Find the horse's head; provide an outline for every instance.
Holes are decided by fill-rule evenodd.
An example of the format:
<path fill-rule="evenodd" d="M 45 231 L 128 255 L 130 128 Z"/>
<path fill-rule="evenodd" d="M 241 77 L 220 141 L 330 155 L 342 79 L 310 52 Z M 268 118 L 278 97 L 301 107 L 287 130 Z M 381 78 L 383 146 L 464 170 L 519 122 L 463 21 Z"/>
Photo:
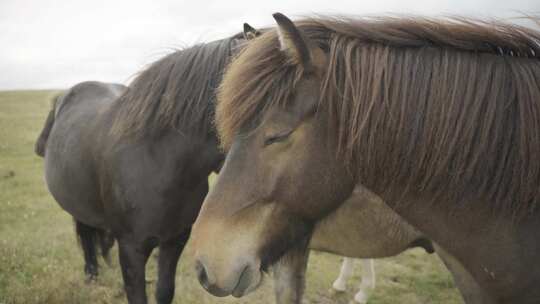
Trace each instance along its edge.
<path fill-rule="evenodd" d="M 218 296 L 233 295 L 239 297 L 255 289 L 260 284 L 262 271 L 277 261 L 283 254 L 297 246 L 306 246 L 315 223 L 336 208 L 353 191 L 353 180 L 346 167 L 337 157 L 336 140 L 329 136 L 328 121 L 320 112 L 319 101 L 327 55 L 286 17 L 280 14 L 274 14 L 278 27 L 277 33 L 271 30 L 254 39 L 230 66 L 222 84 L 217 112 L 217 123 L 224 145 L 228 150 L 228 155 L 215 185 L 207 197 L 194 228 L 193 235 L 196 251 L 196 266 L 200 282 L 211 293 Z"/>

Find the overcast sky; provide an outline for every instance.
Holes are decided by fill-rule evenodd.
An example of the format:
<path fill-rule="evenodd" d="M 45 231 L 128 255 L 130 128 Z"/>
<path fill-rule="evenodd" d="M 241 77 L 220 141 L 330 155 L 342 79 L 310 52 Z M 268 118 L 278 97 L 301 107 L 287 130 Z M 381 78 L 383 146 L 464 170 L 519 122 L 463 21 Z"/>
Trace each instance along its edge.
<path fill-rule="evenodd" d="M 521 13 L 540 14 L 540 0 L 373 0 L 369 1 L 355 0 L 258 1 L 208 0 L 191 1 L 171 0 L 138 1 L 132 0 L 93 0 L 89 1 L 67 0 L 0 0 L 0 89 L 66 88 L 80 81 L 89 80 L 129 83 L 133 75 L 146 64 L 153 61 L 177 48 L 199 42 L 222 38 L 241 30 L 243 21 L 258 27 L 273 24 L 272 13 L 279 11 L 294 18 L 314 14 L 339 14 L 356 15 L 393 13 L 404 14 L 419 14 L 433 16 L 455 14 L 478 17 L 495 17 L 506 18 L 517 16 Z"/>

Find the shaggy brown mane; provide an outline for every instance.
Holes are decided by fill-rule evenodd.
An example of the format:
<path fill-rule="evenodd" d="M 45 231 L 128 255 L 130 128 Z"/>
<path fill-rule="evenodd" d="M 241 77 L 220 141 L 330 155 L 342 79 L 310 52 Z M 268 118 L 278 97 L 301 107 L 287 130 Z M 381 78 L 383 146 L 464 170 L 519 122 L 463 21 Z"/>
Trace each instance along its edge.
<path fill-rule="evenodd" d="M 437 200 L 448 201 L 471 196 L 499 211 L 507 211 L 515 215 L 527 214 L 538 204 L 540 186 L 540 33 L 534 30 L 509 24 L 461 19 L 382 18 L 346 19 L 319 18 L 296 22 L 298 28 L 328 54 L 328 62 L 322 82 L 318 115 L 328 115 L 339 144 L 339 155 L 349 162 L 359 181 L 374 192 L 381 193 L 399 188 L 404 191 L 428 193 Z M 235 136 L 256 128 L 267 109 L 290 102 L 296 85 L 304 73 L 300 67 L 290 62 L 280 50 L 276 32 L 269 31 L 249 44 L 230 65 L 221 86 L 216 114 L 217 127 L 224 147 L 228 147 Z"/>
<path fill-rule="evenodd" d="M 115 116 L 111 133 L 119 137 L 148 135 L 157 136 L 167 130 L 175 129 L 184 134 L 193 134 L 207 136 L 213 133 L 213 121 L 215 106 L 215 90 L 218 86 L 224 69 L 232 54 L 232 50 L 239 35 L 229 38 L 196 45 L 170 54 L 152 64 L 138 75 L 126 91 L 114 104 L 111 113 Z"/>

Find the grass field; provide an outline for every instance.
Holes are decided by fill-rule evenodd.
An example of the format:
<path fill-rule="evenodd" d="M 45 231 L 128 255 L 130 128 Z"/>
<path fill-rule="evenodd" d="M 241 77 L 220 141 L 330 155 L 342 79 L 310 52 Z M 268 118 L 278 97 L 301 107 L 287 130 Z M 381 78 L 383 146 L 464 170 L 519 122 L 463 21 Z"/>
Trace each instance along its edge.
<path fill-rule="evenodd" d="M 42 160 L 33 154 L 33 146 L 49 109 L 49 99 L 54 95 L 53 91 L 18 91 L 14 92 L 0 92 L 0 304 L 17 303 L 125 303 L 120 272 L 115 250 L 113 267 L 103 266 L 97 282 L 89 284 L 84 283 L 82 254 L 77 245 L 71 218 L 59 207 L 48 193 L 44 184 Z M 377 278 L 377 287 L 369 303 L 373 304 L 462 303 L 454 286 L 451 277 L 435 255 L 427 255 L 421 250 L 411 250 L 397 257 L 377 260 L 376 264 Z M 175 303 L 199 304 L 214 303 L 274 303 L 271 280 L 269 276 L 258 291 L 242 299 L 212 297 L 201 288 L 194 275 L 189 244 L 179 264 Z M 349 284 L 349 292 L 332 296 L 328 291 L 339 270 L 341 259 L 336 256 L 320 253 L 313 253 L 309 265 L 306 295 L 306 303 L 347 303 L 352 298 L 359 280 L 359 270 Z M 155 259 L 151 258 L 147 268 L 147 290 L 153 303 L 153 291 L 156 275 Z"/>

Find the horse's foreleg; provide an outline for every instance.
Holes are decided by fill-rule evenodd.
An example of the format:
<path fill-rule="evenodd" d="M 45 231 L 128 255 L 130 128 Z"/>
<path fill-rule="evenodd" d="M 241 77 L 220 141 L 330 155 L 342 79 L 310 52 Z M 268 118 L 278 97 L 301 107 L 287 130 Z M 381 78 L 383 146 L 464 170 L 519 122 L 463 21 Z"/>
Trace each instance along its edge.
<path fill-rule="evenodd" d="M 128 303 L 133 304 L 147 304 L 145 275 L 145 265 L 153 247 L 143 246 L 139 245 L 127 239 L 118 239 L 119 249 L 119 257 L 124 283 L 124 288 L 126 292 Z"/>
<path fill-rule="evenodd" d="M 335 280 L 332 286 L 335 290 L 342 292 L 346 290 L 347 281 L 349 280 L 353 273 L 354 267 L 354 259 L 345 257 L 342 264 L 338 278 Z"/>
<path fill-rule="evenodd" d="M 356 293 L 354 298 L 355 302 L 363 304 L 367 302 L 371 293 L 375 287 L 375 278 L 374 259 L 362 259 L 362 280 L 360 286 L 360 290 Z"/>
<path fill-rule="evenodd" d="M 434 244 L 438 255 L 452 275 L 455 283 L 462 296 L 464 303 L 471 304 L 490 304 L 498 302 L 492 298 L 488 293 L 483 290 L 474 278 L 464 266 L 458 260 L 436 244 Z"/>
<path fill-rule="evenodd" d="M 274 288 L 277 304 L 297 304 L 301 303 L 305 286 L 305 276 L 309 254 L 309 250 L 306 245 L 301 248 L 296 248 L 287 253 L 273 268 L 274 280 Z"/>
<path fill-rule="evenodd" d="M 184 247 L 190 237 L 191 227 L 177 237 L 163 243 L 159 247 L 158 270 L 158 279 L 156 291 L 156 302 L 159 304 L 168 304 L 172 302 L 175 290 L 175 279 L 177 264 Z"/>

